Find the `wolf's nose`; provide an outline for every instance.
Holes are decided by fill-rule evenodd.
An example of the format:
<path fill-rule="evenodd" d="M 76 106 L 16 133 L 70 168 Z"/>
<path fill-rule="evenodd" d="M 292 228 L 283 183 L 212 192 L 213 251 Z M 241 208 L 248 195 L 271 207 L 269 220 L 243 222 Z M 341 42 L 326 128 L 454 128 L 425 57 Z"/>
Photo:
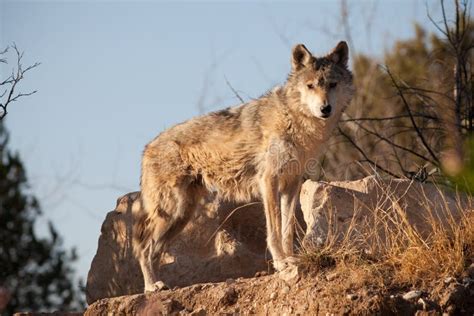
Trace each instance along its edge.
<path fill-rule="evenodd" d="M 322 114 L 327 115 L 331 113 L 331 109 L 332 109 L 330 104 L 325 104 L 327 105 L 323 105 L 321 108 L 321 110 Z"/>

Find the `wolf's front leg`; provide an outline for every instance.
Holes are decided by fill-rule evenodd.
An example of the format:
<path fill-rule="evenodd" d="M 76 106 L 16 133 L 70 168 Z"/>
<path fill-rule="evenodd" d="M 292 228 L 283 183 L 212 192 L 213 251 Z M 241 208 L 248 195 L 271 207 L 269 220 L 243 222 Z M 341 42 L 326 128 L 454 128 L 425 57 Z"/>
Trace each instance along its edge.
<path fill-rule="evenodd" d="M 281 196 L 281 211 L 282 233 L 282 248 L 286 257 L 293 256 L 294 250 L 294 242 L 293 242 L 295 230 L 295 210 L 297 202 L 300 192 L 302 181 L 298 179 L 288 184 L 282 191 Z"/>
<path fill-rule="evenodd" d="M 264 206 L 266 222 L 267 240 L 267 246 L 272 254 L 274 268 L 277 270 L 284 268 L 281 264 L 285 256 L 282 246 L 281 237 L 281 223 L 278 188 L 278 181 L 276 176 L 265 172 L 260 179 L 260 190 Z"/>

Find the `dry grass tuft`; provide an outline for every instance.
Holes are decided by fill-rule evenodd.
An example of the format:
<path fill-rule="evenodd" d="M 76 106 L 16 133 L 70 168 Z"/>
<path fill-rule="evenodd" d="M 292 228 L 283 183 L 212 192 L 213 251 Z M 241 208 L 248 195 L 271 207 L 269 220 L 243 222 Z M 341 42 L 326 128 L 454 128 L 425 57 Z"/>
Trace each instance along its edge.
<path fill-rule="evenodd" d="M 335 223 L 335 210 L 330 210 L 327 216 L 330 229 L 325 240 L 318 243 L 304 241 L 300 251 L 303 262 L 307 267 L 319 270 L 330 267 L 348 276 L 358 275 L 355 281 L 361 285 L 368 283 L 389 286 L 419 286 L 426 287 L 447 277 L 459 277 L 466 267 L 474 261 L 474 216 L 471 197 L 437 188 L 441 199 L 435 201 L 423 191 L 419 196 L 419 201 L 424 209 L 420 209 L 420 214 L 424 214 L 423 225 L 416 226 L 407 214 L 406 207 L 402 201 L 410 186 L 403 195 L 393 187 L 378 179 L 378 190 L 383 193 L 379 195 L 377 202 L 368 209 L 367 204 L 363 217 L 361 208 L 354 210 L 354 215 L 350 223 L 342 230 Z M 456 203 L 453 209 L 453 196 Z"/>

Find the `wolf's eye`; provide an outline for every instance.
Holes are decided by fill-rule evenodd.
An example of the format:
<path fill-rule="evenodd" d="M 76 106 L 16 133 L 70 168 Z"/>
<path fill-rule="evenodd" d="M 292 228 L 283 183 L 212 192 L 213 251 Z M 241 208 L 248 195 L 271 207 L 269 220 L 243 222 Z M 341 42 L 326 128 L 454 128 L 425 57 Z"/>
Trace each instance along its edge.
<path fill-rule="evenodd" d="M 336 87 L 337 86 L 337 82 L 333 82 L 329 84 L 329 88 L 332 89 Z"/>
<path fill-rule="evenodd" d="M 313 89 L 314 87 L 314 85 L 310 83 L 311 84 L 307 84 L 308 89 Z"/>

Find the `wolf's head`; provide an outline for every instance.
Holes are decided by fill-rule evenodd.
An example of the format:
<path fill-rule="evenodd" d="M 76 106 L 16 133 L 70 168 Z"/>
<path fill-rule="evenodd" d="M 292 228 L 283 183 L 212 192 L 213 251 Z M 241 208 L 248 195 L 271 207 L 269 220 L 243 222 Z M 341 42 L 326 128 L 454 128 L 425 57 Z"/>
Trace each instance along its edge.
<path fill-rule="evenodd" d="M 288 81 L 289 86 L 294 97 L 299 98 L 299 104 L 304 108 L 298 109 L 307 115 L 322 119 L 326 119 L 332 117 L 339 117 L 351 100 L 354 90 L 352 82 L 352 75 L 347 66 L 348 60 L 348 47 L 345 41 L 341 41 L 328 55 L 321 57 L 314 57 L 303 44 L 299 44 L 294 47 L 292 53 L 292 69 Z"/>

